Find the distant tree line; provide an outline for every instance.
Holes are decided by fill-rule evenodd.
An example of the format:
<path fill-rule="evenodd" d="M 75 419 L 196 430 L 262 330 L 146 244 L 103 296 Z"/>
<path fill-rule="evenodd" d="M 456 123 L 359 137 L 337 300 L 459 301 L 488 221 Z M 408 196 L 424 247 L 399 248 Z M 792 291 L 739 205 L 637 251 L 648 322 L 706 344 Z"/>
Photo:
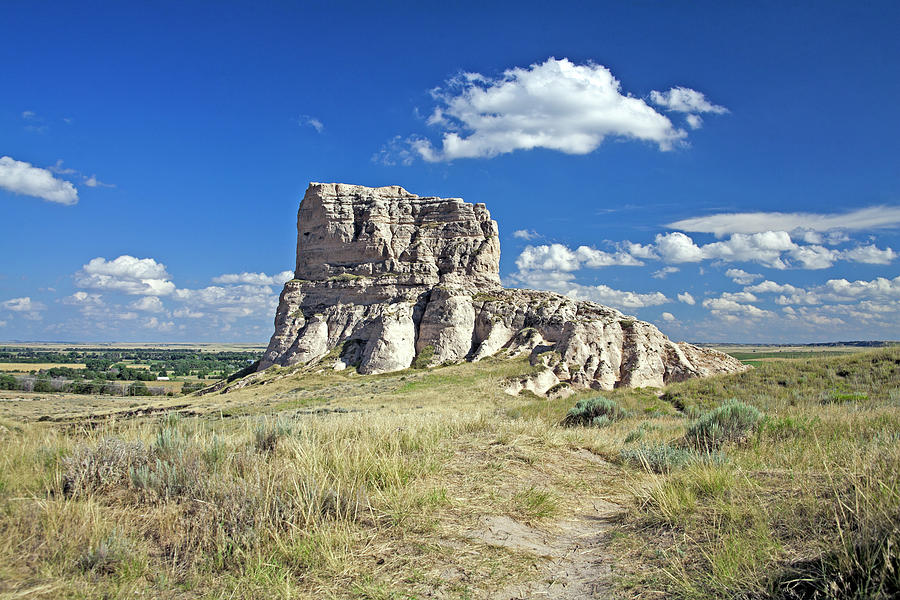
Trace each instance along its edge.
<path fill-rule="evenodd" d="M 72 349 L 52 351 L 29 348 L 0 347 L 0 363 L 32 363 L 85 364 L 85 369 L 61 366 L 31 372 L 36 375 L 48 375 L 52 378 L 64 377 L 73 379 L 118 381 L 122 380 L 155 381 L 157 376 L 167 376 L 182 377 L 194 375 L 201 379 L 224 377 L 240 370 L 261 357 L 259 352 L 238 351 L 206 352 L 198 350 L 132 349 L 100 348 Z M 149 368 L 133 368 L 128 363 L 146 364 Z"/>
<path fill-rule="evenodd" d="M 171 387 L 155 386 L 149 386 L 143 381 L 121 382 L 101 379 L 85 380 L 72 380 L 61 377 L 22 375 L 16 375 L 5 373 L 0 373 L 0 390 L 9 390 L 45 393 L 57 392 L 92 395 L 139 396 L 175 396 L 178 392 Z M 180 393 L 187 394 L 202 388 L 207 384 L 199 383 L 183 383 Z"/>

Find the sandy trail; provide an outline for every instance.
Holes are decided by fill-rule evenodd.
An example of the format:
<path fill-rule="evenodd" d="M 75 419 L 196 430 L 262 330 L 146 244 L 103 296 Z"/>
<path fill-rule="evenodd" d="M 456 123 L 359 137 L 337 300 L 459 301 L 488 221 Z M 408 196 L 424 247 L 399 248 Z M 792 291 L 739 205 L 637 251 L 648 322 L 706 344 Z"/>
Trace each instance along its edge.
<path fill-rule="evenodd" d="M 570 519 L 557 523 L 552 531 L 539 530 L 504 516 L 488 517 L 483 520 L 484 529 L 473 532 L 472 537 L 487 544 L 504 547 L 514 551 L 525 551 L 550 559 L 537 567 L 537 573 L 528 581 L 509 586 L 491 595 L 492 600 L 517 600 L 550 598 L 565 600 L 612 597 L 611 572 L 611 557 L 604 550 L 606 538 L 614 520 L 621 512 L 621 506 L 596 498 Z"/>

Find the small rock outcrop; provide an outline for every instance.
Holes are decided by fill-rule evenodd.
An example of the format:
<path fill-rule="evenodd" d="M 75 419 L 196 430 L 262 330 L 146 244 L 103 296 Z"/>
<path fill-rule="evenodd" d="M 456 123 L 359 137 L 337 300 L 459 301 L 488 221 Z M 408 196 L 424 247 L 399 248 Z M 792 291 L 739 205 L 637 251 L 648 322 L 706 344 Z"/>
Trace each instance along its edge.
<path fill-rule="evenodd" d="M 607 307 L 549 292 L 501 288 L 499 273 L 500 250 L 497 224 L 483 204 L 471 204 L 455 198 L 418 197 L 397 186 L 374 188 L 343 184 L 311 183 L 298 211 L 298 236 L 295 278 L 284 285 L 276 315 L 275 331 L 258 369 L 319 361 L 331 369 L 351 368 L 369 374 L 489 357 L 528 355 L 538 374 L 509 383 L 510 394 L 527 389 L 539 394 L 575 387 L 606 389 L 622 386 L 661 386 L 671 381 L 744 370 L 740 362 L 724 354 L 684 343 L 673 343 L 654 326 Z"/>

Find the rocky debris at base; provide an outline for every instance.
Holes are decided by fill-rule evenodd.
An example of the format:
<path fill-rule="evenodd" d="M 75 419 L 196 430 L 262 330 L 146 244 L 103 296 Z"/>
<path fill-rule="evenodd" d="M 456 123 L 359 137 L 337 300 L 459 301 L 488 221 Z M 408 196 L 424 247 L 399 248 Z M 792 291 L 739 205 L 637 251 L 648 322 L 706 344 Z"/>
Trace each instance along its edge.
<path fill-rule="evenodd" d="M 605 306 L 549 292 L 500 287 L 498 227 L 483 204 L 469 204 L 462 200 L 415 196 L 398 186 L 371 188 L 353 185 L 312 183 L 309 187 L 298 211 L 298 239 L 295 278 L 284 285 L 275 319 L 275 331 L 258 369 L 316 362 L 335 369 L 353 368 L 364 375 L 496 356 L 528 356 L 535 373 L 507 385 L 509 394 L 529 390 L 538 395 L 565 395 L 575 388 L 656 387 L 689 378 L 741 371 L 747 368 L 731 356 L 709 349 L 671 341 L 652 325 Z"/>

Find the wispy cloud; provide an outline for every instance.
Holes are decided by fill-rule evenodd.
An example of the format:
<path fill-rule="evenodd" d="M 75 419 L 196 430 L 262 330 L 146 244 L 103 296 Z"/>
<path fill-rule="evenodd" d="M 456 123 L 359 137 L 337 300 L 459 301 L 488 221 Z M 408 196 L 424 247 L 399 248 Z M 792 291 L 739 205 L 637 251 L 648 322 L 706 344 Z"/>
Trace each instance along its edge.
<path fill-rule="evenodd" d="M 714 105 L 700 92 L 689 88 L 678 86 L 664 92 L 652 91 L 650 97 L 653 103 L 668 110 L 685 113 L 707 113 L 722 114 L 730 112 L 724 106 Z"/>
<path fill-rule="evenodd" d="M 78 174 L 77 170 L 63 166 L 64 161 L 62 159 L 58 159 L 54 165 L 47 167 L 48 170 L 56 174 L 67 175 L 74 174 Z"/>
<path fill-rule="evenodd" d="M 672 266 L 667 266 L 652 273 L 651 277 L 658 279 L 665 279 L 669 275 L 674 273 L 679 272 L 680 268 Z"/>
<path fill-rule="evenodd" d="M 86 176 L 77 170 L 73 168 L 63 166 L 63 160 L 59 159 L 54 165 L 47 168 L 48 170 L 61 175 L 78 175 L 82 180 L 82 182 L 85 186 L 93 188 L 101 187 L 112 188 L 116 187 L 115 185 L 103 182 L 97 179 L 96 175 Z"/>
<path fill-rule="evenodd" d="M 750 234 L 771 231 L 802 231 L 825 232 L 832 230 L 842 230 L 853 231 L 883 228 L 892 228 L 900 226 L 900 206 L 873 206 L 842 213 L 805 213 L 801 212 L 789 213 L 775 212 L 719 213 L 706 216 L 689 218 L 669 223 L 667 227 L 689 232 L 710 233 L 720 237 L 735 233 Z"/>
<path fill-rule="evenodd" d="M 324 131 L 324 125 L 321 120 L 318 119 L 309 115 L 300 115 L 298 118 L 298 125 L 303 126 L 308 126 L 313 128 L 316 132 L 321 133 Z"/>
<path fill-rule="evenodd" d="M 95 175 L 91 175 L 91 176 L 84 179 L 84 185 L 92 188 L 99 187 L 103 187 L 112 188 L 117 187 L 113 184 L 109 184 L 98 180 Z"/>
<path fill-rule="evenodd" d="M 34 111 L 30 110 L 26 110 L 21 113 L 21 117 L 26 123 L 24 127 L 26 131 L 42 134 L 46 132 L 49 128 L 49 126 L 44 118 L 39 115 Z"/>

